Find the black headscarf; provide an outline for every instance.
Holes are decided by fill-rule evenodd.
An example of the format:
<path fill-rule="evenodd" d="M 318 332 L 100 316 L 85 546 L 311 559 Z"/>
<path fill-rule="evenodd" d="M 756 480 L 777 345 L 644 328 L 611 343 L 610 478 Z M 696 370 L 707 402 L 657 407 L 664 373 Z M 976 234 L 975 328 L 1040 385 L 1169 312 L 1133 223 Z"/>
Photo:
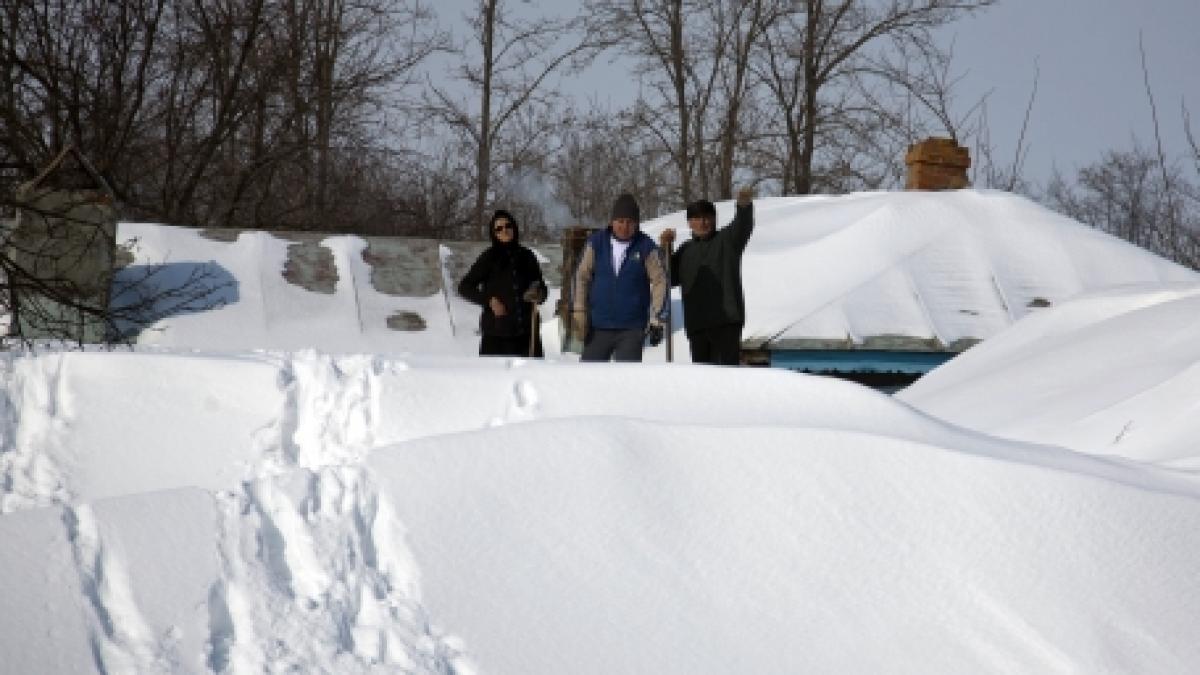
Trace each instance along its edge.
<path fill-rule="evenodd" d="M 491 242 L 493 246 L 499 246 L 514 247 L 519 245 L 519 228 L 518 223 L 514 216 L 506 210 L 502 209 L 497 209 L 493 214 L 489 223 L 488 231 Z M 509 242 L 500 242 L 497 237 L 494 228 L 496 221 L 502 218 L 508 219 L 513 229 L 513 239 Z"/>

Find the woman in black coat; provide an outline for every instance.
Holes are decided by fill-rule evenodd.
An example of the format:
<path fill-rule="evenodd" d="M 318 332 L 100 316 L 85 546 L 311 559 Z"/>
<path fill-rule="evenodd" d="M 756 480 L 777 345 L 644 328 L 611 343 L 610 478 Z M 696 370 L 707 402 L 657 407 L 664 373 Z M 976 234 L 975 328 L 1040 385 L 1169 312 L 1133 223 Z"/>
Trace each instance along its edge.
<path fill-rule="evenodd" d="M 480 255 L 459 285 L 458 290 L 462 296 L 481 306 L 480 331 L 482 336 L 479 354 L 487 356 L 531 356 L 540 357 L 544 356 L 539 332 L 533 318 L 536 306 L 545 300 L 547 290 L 537 259 L 531 250 L 519 244 L 519 232 L 516 219 L 506 210 L 496 210 L 492 217 L 489 229 L 492 245 Z"/>

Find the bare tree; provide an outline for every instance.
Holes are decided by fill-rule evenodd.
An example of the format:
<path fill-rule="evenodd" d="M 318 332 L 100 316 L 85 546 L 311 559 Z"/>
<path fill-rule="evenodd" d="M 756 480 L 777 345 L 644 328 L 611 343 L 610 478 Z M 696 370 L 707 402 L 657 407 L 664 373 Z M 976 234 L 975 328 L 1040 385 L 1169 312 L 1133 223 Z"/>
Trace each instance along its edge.
<path fill-rule="evenodd" d="M 602 227 L 608 223 L 611 206 L 617 191 L 628 191 L 636 195 L 644 217 L 651 217 L 678 208 L 677 190 L 674 186 L 673 158 L 663 150 L 655 137 L 636 122 L 632 115 L 594 108 L 579 117 L 565 132 L 561 151 L 553 157 L 549 171 L 555 182 L 557 198 L 568 208 L 572 223 L 589 227 Z"/>
<path fill-rule="evenodd" d="M 1166 211 L 1160 227 L 1166 230 L 1164 234 L 1167 240 L 1177 245 L 1181 231 L 1181 223 L 1180 204 L 1176 198 L 1176 191 L 1172 174 L 1168 167 L 1166 156 L 1164 152 L 1156 103 L 1151 85 L 1146 53 L 1141 33 L 1138 42 L 1143 81 L 1150 109 L 1155 142 L 1156 155 L 1162 183 L 1164 197 L 1166 202 Z"/>
<path fill-rule="evenodd" d="M 30 173 L 50 160 L 61 148 L 70 145 L 85 148 L 99 169 L 112 179 L 120 176 L 122 159 L 147 131 L 143 125 L 148 81 L 156 75 L 157 44 L 167 0 L 127 0 L 117 3 L 100 0 L 56 1 L 10 0 L 0 12 L 0 157 L 19 169 Z M 119 191 L 124 181 L 111 181 Z"/>
<path fill-rule="evenodd" d="M 730 26 L 730 36 L 727 44 L 728 56 L 721 61 L 719 97 L 716 102 L 718 109 L 722 108 L 716 133 L 717 157 L 715 196 L 720 199 L 733 199 L 737 154 L 747 146 L 747 127 L 744 117 L 752 103 L 752 65 L 766 31 L 786 15 L 789 3 L 770 0 L 721 0 L 713 5 L 713 23 L 717 26 Z"/>
<path fill-rule="evenodd" d="M 972 147 L 971 183 L 976 186 L 1028 192 L 1033 188 L 1022 178 L 1025 161 L 1029 150 L 1027 135 L 1038 92 L 1040 69 L 1036 63 L 1030 92 L 1011 161 L 998 158 L 992 139 L 988 104 L 993 92 L 985 93 L 963 111 L 956 104 L 957 88 L 964 76 L 953 72 L 953 45 L 944 49 L 933 43 L 919 42 L 911 45 L 899 44 L 894 52 L 884 55 L 876 72 L 889 86 L 901 89 L 915 101 L 916 106 L 930 115 L 936 128 L 929 128 L 919 120 L 920 116 L 907 117 L 908 143 L 931 133 L 947 136 L 964 146 Z"/>
<path fill-rule="evenodd" d="M 1177 167 L 1168 165 L 1165 175 L 1156 153 L 1136 145 L 1132 151 L 1107 151 L 1101 160 L 1080 170 L 1073 185 L 1057 173 L 1048 183 L 1045 199 L 1051 207 L 1083 222 L 1183 264 L 1200 269 L 1200 219 L 1195 211 L 1180 214 L 1179 205 L 1187 200 L 1195 202 L 1200 191 Z M 1168 225 L 1172 218 L 1178 218 L 1181 226 L 1176 229 Z"/>
<path fill-rule="evenodd" d="M 1194 163 L 1195 171 L 1200 176 L 1200 146 L 1192 129 L 1189 109 L 1187 108 L 1186 104 L 1181 104 L 1181 114 L 1185 135 L 1190 149 L 1191 161 Z"/>
<path fill-rule="evenodd" d="M 702 164 L 705 139 L 705 122 L 709 116 L 710 104 L 716 94 L 728 45 L 737 26 L 723 23 L 714 26 L 714 17 L 721 17 L 728 3 L 713 0 L 590 0 L 584 3 L 588 18 L 588 31 L 597 49 L 617 49 L 620 54 L 635 58 L 634 72 L 646 86 L 633 110 L 636 122 L 651 133 L 673 161 L 678 182 L 678 198 L 687 203 L 697 192 L 708 191 L 704 181 L 709 168 Z M 732 3 L 740 15 L 746 3 Z M 732 124 L 728 133 L 736 134 Z"/>
<path fill-rule="evenodd" d="M 129 216 L 198 225 L 304 227 L 358 226 L 359 201 L 391 201 L 372 180 L 397 162 L 397 153 L 390 151 L 394 103 L 411 83 L 417 66 L 443 42 L 431 28 L 432 14 L 422 0 L 12 0 L 0 8 L 0 161 L 30 172 L 68 143 L 88 154 L 118 193 Z"/>
<path fill-rule="evenodd" d="M 553 95 L 547 78 L 582 51 L 585 44 L 575 32 L 577 21 L 552 18 L 527 19 L 516 15 L 504 0 L 481 0 L 467 18 L 471 31 L 471 41 L 455 50 L 461 61 L 453 76 L 470 90 L 467 96 L 457 95 L 447 87 L 430 83 L 426 112 L 457 135 L 473 149 L 475 194 L 472 217 L 479 227 L 483 226 L 485 208 L 493 193 L 498 154 L 506 154 L 508 163 L 520 162 L 525 155 L 520 150 L 538 147 L 534 140 L 542 130 L 534 130 L 534 136 L 515 134 L 511 137 L 505 133 L 533 108 L 553 106 Z"/>
<path fill-rule="evenodd" d="M 1197 181 L 1196 189 L 1185 193 L 1186 205 L 1183 211 L 1190 216 L 1190 221 L 1183 230 L 1182 235 L 1188 237 L 1194 242 L 1200 238 L 1200 147 L 1191 125 L 1190 113 L 1185 102 L 1181 102 L 1181 117 L 1185 136 L 1189 150 L 1187 158 L 1192 168 L 1192 175 Z"/>
<path fill-rule="evenodd" d="M 857 108 L 847 97 L 848 81 L 873 71 L 871 59 L 893 44 L 930 45 L 933 41 L 932 30 L 968 13 L 991 5 L 995 0 L 888 0 L 876 2 L 853 0 L 805 0 L 793 3 L 794 12 L 767 33 L 757 70 L 771 92 L 784 122 L 784 163 L 782 178 L 784 193 L 808 194 L 816 188 L 816 157 L 822 134 L 837 127 L 842 117 Z"/>
<path fill-rule="evenodd" d="M 1194 269 L 1200 269 L 1200 152 L 1193 132 L 1186 102 L 1181 102 L 1182 125 L 1188 148 L 1181 156 L 1169 157 L 1164 147 L 1157 104 L 1153 91 L 1145 46 L 1139 34 L 1139 50 L 1144 88 L 1150 110 L 1154 142 L 1153 149 L 1146 149 L 1135 140 L 1133 149 L 1127 151 L 1111 150 L 1104 153 L 1101 160 L 1081 169 L 1072 184 L 1056 172 L 1047 185 L 1044 198 L 1050 206 L 1082 221 Z"/>
<path fill-rule="evenodd" d="M 423 32 L 420 28 L 433 18 L 428 7 L 419 2 L 351 2 L 347 0 L 292 0 L 283 8 L 288 28 L 284 38 L 290 67 L 288 74 L 288 104 L 298 122 L 293 130 L 307 150 L 304 160 L 307 193 L 311 196 L 311 205 L 306 209 L 313 225 L 327 228 L 334 214 L 331 203 L 338 187 L 334 174 L 338 162 L 349 162 L 352 168 L 360 163 L 357 155 L 372 148 L 372 132 L 380 128 L 379 111 L 386 108 L 387 99 L 414 81 L 417 67 L 440 47 L 444 36 L 436 32 Z"/>

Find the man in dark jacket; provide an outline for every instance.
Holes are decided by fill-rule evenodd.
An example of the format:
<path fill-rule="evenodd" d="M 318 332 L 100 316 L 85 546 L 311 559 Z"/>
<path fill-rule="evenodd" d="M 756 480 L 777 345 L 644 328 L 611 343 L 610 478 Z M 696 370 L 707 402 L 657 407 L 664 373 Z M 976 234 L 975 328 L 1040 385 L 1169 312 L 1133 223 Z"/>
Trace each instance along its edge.
<path fill-rule="evenodd" d="M 572 334 L 585 336 L 581 361 L 642 361 L 643 340 L 648 336 L 653 347 L 663 340 L 665 316 L 664 302 L 667 294 L 667 281 L 661 252 L 652 239 L 639 230 L 640 210 L 632 194 L 624 193 L 617 198 L 612 208 L 609 227 L 592 234 L 585 243 L 575 277 L 572 305 Z"/>
<path fill-rule="evenodd" d="M 744 298 L 741 277 L 741 259 L 753 231 L 752 191 L 745 189 L 738 193 L 735 215 L 731 223 L 723 229 L 715 229 L 716 211 L 713 203 L 705 200 L 695 201 L 687 207 L 687 221 L 693 237 L 682 245 L 671 256 L 671 285 L 681 285 L 685 332 L 688 337 L 692 362 L 722 365 L 739 365 L 741 333 L 745 320 Z M 664 249 L 669 249 L 675 238 L 675 231 L 668 227 L 659 236 Z"/>
<path fill-rule="evenodd" d="M 459 294 L 482 307 L 480 322 L 481 339 L 479 353 L 484 356 L 543 356 L 543 350 L 536 324 L 536 306 L 545 300 L 547 289 L 535 254 L 519 243 L 519 231 L 516 219 L 507 210 L 495 210 L 489 228 L 491 246 L 479 256 L 459 285 Z"/>

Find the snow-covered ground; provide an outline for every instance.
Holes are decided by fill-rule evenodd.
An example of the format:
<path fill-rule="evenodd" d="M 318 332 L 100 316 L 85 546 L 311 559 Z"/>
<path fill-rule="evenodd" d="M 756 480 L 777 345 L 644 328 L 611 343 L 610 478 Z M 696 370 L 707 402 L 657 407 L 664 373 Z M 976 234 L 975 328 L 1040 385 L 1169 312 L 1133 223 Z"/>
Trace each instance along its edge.
<path fill-rule="evenodd" d="M 252 294 L 277 282 L 238 278 L 238 301 L 221 310 L 172 317 L 136 351 L 5 354 L 0 371 L 0 672 L 443 672 L 472 673 L 989 672 L 1188 673 L 1200 670 L 1200 478 L 1199 422 L 1200 287 L 1184 285 L 1102 290 L 1037 311 L 893 398 L 842 381 L 778 371 L 653 363 L 627 365 L 473 358 L 474 340 L 432 320 L 429 334 L 377 332 L 380 348 L 339 350 L 324 340 L 361 345 L 364 323 L 334 326 L 339 298 L 357 297 L 356 316 L 388 314 L 410 300 L 335 293 L 301 305 L 314 315 L 289 314 L 289 287 Z M 256 296 L 277 307 L 271 321 L 248 309 Z"/>

